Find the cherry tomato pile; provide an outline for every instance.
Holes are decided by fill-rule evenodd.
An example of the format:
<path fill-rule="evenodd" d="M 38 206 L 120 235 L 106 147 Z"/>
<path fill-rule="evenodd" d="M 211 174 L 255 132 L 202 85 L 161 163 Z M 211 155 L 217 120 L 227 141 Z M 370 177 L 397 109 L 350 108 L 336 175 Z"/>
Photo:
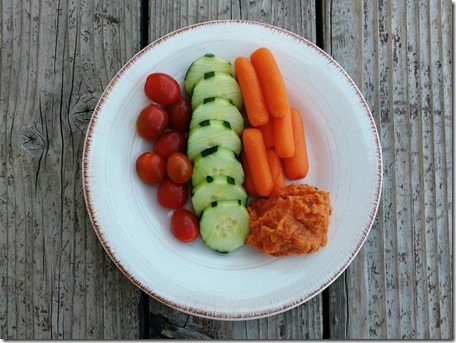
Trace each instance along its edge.
<path fill-rule="evenodd" d="M 136 171 L 141 180 L 147 184 L 158 184 L 157 199 L 160 205 L 168 209 L 175 209 L 171 219 L 171 230 L 178 240 L 185 242 L 193 241 L 199 234 L 199 226 L 197 218 L 193 212 L 182 208 L 187 201 L 189 195 L 188 183 L 192 175 L 192 164 L 185 154 L 187 139 L 186 134 L 188 130 L 191 117 L 191 106 L 189 100 L 181 96 L 180 86 L 174 78 L 164 73 L 153 73 L 147 77 L 143 91 L 152 102 L 139 113 L 136 123 L 137 132 L 142 138 L 154 140 L 151 151 L 145 152 L 136 159 Z"/>

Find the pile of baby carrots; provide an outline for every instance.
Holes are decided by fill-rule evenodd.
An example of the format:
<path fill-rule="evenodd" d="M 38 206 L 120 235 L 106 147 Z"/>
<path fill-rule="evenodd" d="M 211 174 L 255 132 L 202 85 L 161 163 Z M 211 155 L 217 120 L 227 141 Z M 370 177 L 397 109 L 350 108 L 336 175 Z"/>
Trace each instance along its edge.
<path fill-rule="evenodd" d="M 278 191 L 286 186 L 286 179 L 295 180 L 305 178 L 309 169 L 304 128 L 300 113 L 297 109 L 290 106 L 287 90 L 275 57 L 269 49 L 263 47 L 254 51 L 249 58 L 240 56 L 235 59 L 235 68 L 238 81 L 243 96 L 246 113 L 251 126 L 243 130 L 242 137 L 243 149 L 241 157 L 245 175 L 245 181 L 244 186 L 250 195 L 264 197 L 276 195 Z"/>

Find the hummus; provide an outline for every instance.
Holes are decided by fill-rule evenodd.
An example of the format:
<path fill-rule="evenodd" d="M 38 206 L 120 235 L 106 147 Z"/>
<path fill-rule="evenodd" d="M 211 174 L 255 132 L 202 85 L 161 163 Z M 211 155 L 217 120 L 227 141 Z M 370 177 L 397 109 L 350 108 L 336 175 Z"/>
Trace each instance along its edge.
<path fill-rule="evenodd" d="M 321 191 L 312 186 L 299 184 L 291 184 L 279 192 L 277 196 L 257 199 L 250 204 L 248 208 L 250 216 L 250 231 L 247 237 L 246 243 L 268 254 L 275 256 L 284 256 L 292 254 L 301 254 L 313 252 L 326 245 L 331 210 L 329 192 Z"/>

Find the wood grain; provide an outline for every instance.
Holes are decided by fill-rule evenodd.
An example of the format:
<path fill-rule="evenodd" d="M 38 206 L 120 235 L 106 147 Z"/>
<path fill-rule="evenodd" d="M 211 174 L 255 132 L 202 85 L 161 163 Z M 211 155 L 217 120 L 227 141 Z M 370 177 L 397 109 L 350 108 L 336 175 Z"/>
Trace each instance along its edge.
<path fill-rule="evenodd" d="M 392 339 L 447 339 L 453 337 L 452 288 L 452 142 L 451 125 L 453 109 L 451 99 L 452 82 L 449 77 L 452 67 L 451 22 L 451 1 L 330 1 L 324 2 L 325 18 L 325 48 L 351 75 L 368 102 L 379 129 L 384 161 L 384 179 L 382 199 L 376 221 L 364 247 L 347 271 L 330 289 L 331 337 L 344 339 L 369 338 Z"/>
<path fill-rule="evenodd" d="M 1 57 L 0 112 L 1 116 L 0 213 L 0 249 L 2 256 L 0 263 L 0 337 L 13 339 L 136 338 L 139 334 L 138 302 L 139 290 L 127 280 L 109 259 L 95 235 L 85 208 L 81 178 L 81 159 L 86 129 L 96 103 L 105 86 L 127 59 L 139 50 L 139 1 L 1 1 L 1 36 L 2 42 Z"/>
<path fill-rule="evenodd" d="M 7 339 L 133 339 L 143 337 L 143 329 L 151 338 L 238 339 L 319 339 L 326 335 L 334 339 L 453 339 L 452 247 L 453 241 L 453 154 L 452 5 L 449 0 L 349 0 L 345 1 L 251 0 L 149 0 L 41 0 L 2 0 L 0 6 L 0 233 L 0 337 Z M 363 248 L 344 274 L 328 288 L 328 303 L 321 294 L 290 311 L 266 318 L 239 322 L 211 320 L 184 314 L 145 296 L 113 264 L 97 239 L 86 211 L 82 190 L 81 163 L 84 138 L 94 107 L 107 84 L 124 63 L 145 44 L 184 26 L 216 19 L 247 19 L 277 25 L 313 41 L 317 40 L 349 73 L 367 100 L 379 130 L 384 161 L 384 180 L 381 204 L 372 229 Z"/>

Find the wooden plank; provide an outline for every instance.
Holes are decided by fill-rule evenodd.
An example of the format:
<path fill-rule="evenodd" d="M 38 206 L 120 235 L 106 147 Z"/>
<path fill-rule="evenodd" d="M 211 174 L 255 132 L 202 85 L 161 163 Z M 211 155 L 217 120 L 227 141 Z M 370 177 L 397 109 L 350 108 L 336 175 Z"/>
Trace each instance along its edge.
<path fill-rule="evenodd" d="M 272 24 L 299 34 L 313 42 L 316 40 L 315 15 L 315 6 L 314 1 L 305 2 L 295 1 L 258 1 L 254 0 L 250 1 L 243 0 L 233 4 L 231 0 L 220 0 L 216 1 L 206 0 L 188 0 L 168 1 L 164 0 L 162 1 L 153 1 L 150 5 L 150 31 L 149 40 L 151 42 L 165 34 L 186 26 L 201 22 L 213 20 L 234 19 L 250 20 Z"/>
<path fill-rule="evenodd" d="M 451 114 L 453 109 L 451 99 L 452 81 L 449 77 L 452 65 L 451 24 L 451 2 L 391 0 L 387 1 L 336 1 L 326 0 L 324 4 L 325 18 L 325 48 L 350 74 L 367 100 L 378 126 L 384 159 L 384 181 L 382 199 L 375 223 L 363 249 L 344 275 L 330 287 L 331 338 L 344 339 L 370 338 L 391 339 L 411 338 L 412 339 L 453 338 L 452 287 L 452 165 Z"/>
<path fill-rule="evenodd" d="M 140 1 L 11 1 L 1 1 L 1 60 L 0 109 L 2 138 L 0 144 L 0 249 L 2 256 L 0 263 L 0 337 L 11 339 L 70 339 L 137 338 L 139 334 L 138 301 L 140 292 L 111 262 L 95 235 L 85 209 L 81 177 L 82 152 L 86 129 L 96 102 L 106 85 L 126 60 L 139 50 L 139 23 Z"/>
<path fill-rule="evenodd" d="M 164 337 L 179 338 L 195 338 L 202 339 L 206 338 L 229 339 L 287 339 L 322 338 L 323 332 L 322 305 L 322 298 L 320 294 L 305 304 L 281 314 L 262 319 L 235 322 L 204 319 L 194 316 L 188 315 L 168 307 L 150 297 L 151 327 L 150 338 Z M 152 41 L 172 31 L 188 25 L 211 20 L 224 19 L 237 19 L 252 20 L 272 24 L 294 32 L 314 42 L 316 38 L 315 15 L 315 1 L 302 2 L 298 1 L 251 1 L 243 0 L 235 3 L 229 0 L 220 0 L 216 1 L 204 0 L 192 1 L 180 0 L 178 1 L 157 1 L 151 2 L 150 11 L 150 29 L 149 40 Z"/>

